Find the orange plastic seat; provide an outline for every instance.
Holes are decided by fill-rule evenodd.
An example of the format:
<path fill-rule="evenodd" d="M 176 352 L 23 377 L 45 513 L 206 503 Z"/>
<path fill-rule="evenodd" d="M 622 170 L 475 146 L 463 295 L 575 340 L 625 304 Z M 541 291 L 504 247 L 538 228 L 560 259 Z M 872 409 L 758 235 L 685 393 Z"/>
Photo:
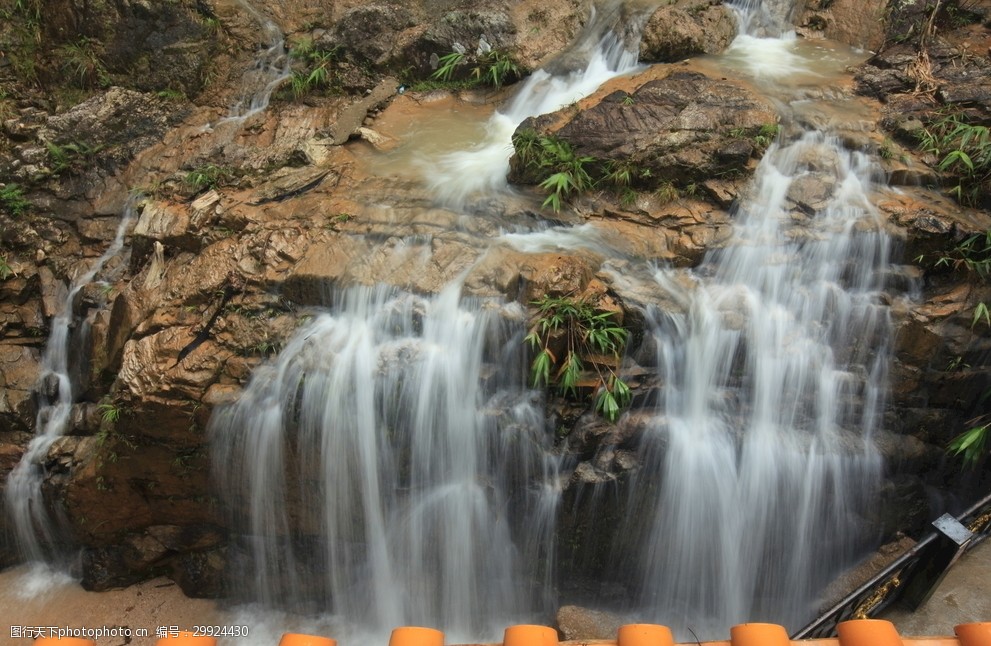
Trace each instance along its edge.
<path fill-rule="evenodd" d="M 279 646 L 337 646 L 336 640 L 327 637 L 295 633 L 284 633 L 280 640 Z"/>
<path fill-rule="evenodd" d="M 628 624 L 620 627 L 617 633 L 617 646 L 674 646 L 673 635 L 667 626 L 652 624 Z"/>
<path fill-rule="evenodd" d="M 394 629 L 391 634 L 389 642 L 389 646 L 443 646 L 444 642 L 444 636 L 443 632 L 432 628 L 407 626 Z"/>
<path fill-rule="evenodd" d="M 895 627 L 890 621 L 875 619 L 860 619 L 847 621 L 839 623 L 837 627 L 841 646 L 903 646 L 902 640 Z"/>
<path fill-rule="evenodd" d="M 547 626 L 522 624 L 509 627 L 505 629 L 503 642 L 503 646 L 557 646 L 558 642 L 558 635 L 556 630 Z"/>
<path fill-rule="evenodd" d="M 962 624 L 955 626 L 955 632 L 960 641 L 961 646 L 991 646 L 991 622 L 981 622 L 979 623 L 972 623 Z"/>
<path fill-rule="evenodd" d="M 792 646 L 787 632 L 783 626 L 777 624 L 763 623 L 749 623 L 736 625 L 731 628 L 731 646 Z"/>

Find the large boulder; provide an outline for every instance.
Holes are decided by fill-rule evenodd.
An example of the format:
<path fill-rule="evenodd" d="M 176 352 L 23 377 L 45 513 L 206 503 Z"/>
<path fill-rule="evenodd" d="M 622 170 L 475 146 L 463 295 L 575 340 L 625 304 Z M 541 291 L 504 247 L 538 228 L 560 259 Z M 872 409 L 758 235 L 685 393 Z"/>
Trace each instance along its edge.
<path fill-rule="evenodd" d="M 567 108 L 562 112 L 526 120 L 517 131 L 528 129 L 560 138 L 569 143 L 577 156 L 589 156 L 598 164 L 618 163 L 630 165 L 639 184 L 647 190 L 666 184 L 681 186 L 698 185 L 715 176 L 737 176 L 753 170 L 752 158 L 761 151 L 755 139 L 762 129 L 775 128 L 777 116 L 770 102 L 740 84 L 714 79 L 695 71 L 663 69 L 652 73 L 664 75 L 660 78 L 644 78 L 645 82 L 632 92 L 619 90 L 605 94 L 601 93 L 583 103 L 577 111 Z M 541 179 L 516 154 L 511 162 L 510 180 L 519 183 L 535 183 Z"/>
<path fill-rule="evenodd" d="M 697 55 L 719 53 L 727 47 L 737 33 L 736 21 L 722 3 L 715 0 L 678 0 L 674 3 L 664 5 L 655 12 L 644 27 L 640 47 L 640 61 L 646 63 L 673 62 Z"/>

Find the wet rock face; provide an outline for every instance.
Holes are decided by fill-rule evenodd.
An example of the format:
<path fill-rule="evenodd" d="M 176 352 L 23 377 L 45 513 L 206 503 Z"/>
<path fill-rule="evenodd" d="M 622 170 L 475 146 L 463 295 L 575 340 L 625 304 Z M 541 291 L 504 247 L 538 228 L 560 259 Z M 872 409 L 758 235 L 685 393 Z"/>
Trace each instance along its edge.
<path fill-rule="evenodd" d="M 684 186 L 693 183 L 701 183 L 715 176 L 738 175 L 750 172 L 750 159 L 758 151 L 748 136 L 776 123 L 777 116 L 769 102 L 737 84 L 712 79 L 698 72 L 673 70 L 665 77 L 647 82 L 631 93 L 619 91 L 600 97 L 597 102 L 571 114 L 564 112 L 564 125 L 558 125 L 561 114 L 527 120 L 519 128 L 554 134 L 570 143 L 578 155 L 587 155 L 602 163 L 610 161 L 632 164 L 649 189 L 666 182 Z M 517 158 L 513 158 L 510 181 L 528 183 L 534 179 Z"/>
<path fill-rule="evenodd" d="M 796 21 L 799 33 L 809 37 L 822 37 L 841 42 L 862 49 L 877 51 L 883 43 L 885 25 L 884 14 L 889 3 L 884 0 L 812 0 L 806 3 Z"/>
<path fill-rule="evenodd" d="M 729 11 L 721 3 L 704 0 L 680 0 L 656 10 L 645 26 L 640 46 L 640 61 L 644 63 L 673 62 L 697 55 L 718 53 L 724 50 L 736 35 L 736 23 Z"/>
<path fill-rule="evenodd" d="M 66 112 L 50 117 L 39 133 L 41 139 L 55 146 L 66 148 L 70 157 L 93 157 L 84 164 L 81 160 L 79 171 L 83 171 L 95 161 L 103 163 L 106 172 L 114 172 L 133 159 L 138 152 L 159 141 L 167 130 L 176 125 L 188 114 L 188 110 L 154 95 L 114 86 Z M 88 152 L 75 153 L 71 146 L 93 150 L 91 156 Z"/>

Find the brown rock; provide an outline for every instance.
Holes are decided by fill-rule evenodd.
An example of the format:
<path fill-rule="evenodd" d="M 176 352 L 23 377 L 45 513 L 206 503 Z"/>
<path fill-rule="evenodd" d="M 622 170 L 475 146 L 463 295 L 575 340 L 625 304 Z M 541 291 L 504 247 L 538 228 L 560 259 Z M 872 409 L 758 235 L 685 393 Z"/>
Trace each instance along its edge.
<path fill-rule="evenodd" d="M 605 95 L 599 94 L 584 102 L 577 112 L 569 113 L 567 109 L 558 114 L 525 121 L 519 129 L 534 128 L 541 132 L 547 130 L 569 142 L 577 154 L 593 157 L 601 163 L 611 160 L 634 165 L 638 172 L 638 188 L 653 189 L 667 182 L 682 186 L 703 182 L 715 175 L 752 172 L 748 151 L 755 149 L 741 138 L 741 133 L 757 133 L 762 126 L 776 123 L 777 117 L 771 104 L 743 86 L 725 81 L 716 81 L 698 72 L 659 69 L 644 75 L 642 85 L 630 94 L 620 91 Z M 535 181 L 515 155 L 511 163 L 510 181 L 526 183 Z"/>
<path fill-rule="evenodd" d="M 594 610 L 578 606 L 561 606 L 556 615 L 556 621 L 559 632 L 563 635 L 563 639 L 575 641 L 602 639 L 615 639 L 619 627 L 627 622 L 621 618 L 609 612 Z"/>
<path fill-rule="evenodd" d="M 736 22 L 731 14 L 722 4 L 712 3 L 707 0 L 678 0 L 672 4 L 659 8 L 645 25 L 640 46 L 640 61 L 648 63 L 675 62 L 694 55 L 719 53 L 725 49 L 736 35 L 737 29 Z"/>

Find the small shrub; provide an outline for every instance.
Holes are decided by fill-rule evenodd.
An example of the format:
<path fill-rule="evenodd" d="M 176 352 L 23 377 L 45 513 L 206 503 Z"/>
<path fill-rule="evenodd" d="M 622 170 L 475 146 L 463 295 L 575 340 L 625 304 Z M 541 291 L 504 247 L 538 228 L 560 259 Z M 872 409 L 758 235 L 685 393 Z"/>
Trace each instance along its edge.
<path fill-rule="evenodd" d="M 91 145 L 84 142 L 72 142 L 60 145 L 52 142 L 46 142 L 48 157 L 52 172 L 57 175 L 67 171 L 71 173 L 81 172 L 85 167 L 86 162 L 90 160 L 102 149 L 102 145 Z"/>
<path fill-rule="evenodd" d="M 10 183 L 0 188 L 0 204 L 6 212 L 14 216 L 20 216 L 30 207 L 30 203 L 24 197 L 23 189 L 15 183 Z"/>
<path fill-rule="evenodd" d="M 613 365 L 618 365 L 628 337 L 627 330 L 613 321 L 611 312 L 600 312 L 582 299 L 545 297 L 533 303 L 537 308 L 537 314 L 526 340 L 536 353 L 531 365 L 531 381 L 536 388 L 554 384 L 562 395 L 577 397 L 581 380 L 587 373 L 583 358 L 592 368 L 595 376 L 588 385 L 594 389 L 594 410 L 610 421 L 615 421 L 622 409 L 628 406 L 632 398 L 629 387 L 619 376 Z M 606 355 L 612 359 L 610 366 L 595 355 Z"/>
<path fill-rule="evenodd" d="M 577 155 L 567 141 L 553 136 L 541 136 L 531 131 L 523 130 L 513 135 L 514 147 L 525 166 L 544 176 L 538 185 L 549 193 L 542 205 L 545 208 L 549 207 L 556 211 L 560 210 L 565 199 L 573 194 L 580 193 L 591 189 L 595 183 L 589 169 L 596 160 L 592 157 Z"/>
<path fill-rule="evenodd" d="M 519 66 L 506 54 L 497 50 L 491 50 L 481 56 L 478 65 L 472 71 L 472 76 L 482 83 L 498 88 L 510 80 L 518 80 L 523 75 Z"/>
<path fill-rule="evenodd" d="M 432 79 L 446 82 L 451 80 L 456 68 L 463 63 L 465 56 L 464 52 L 453 51 L 439 58 L 438 68 L 430 75 Z"/>
<path fill-rule="evenodd" d="M 120 417 L 121 409 L 115 404 L 111 402 L 105 401 L 98 405 L 98 410 L 101 416 L 101 420 L 105 423 L 114 423 L 118 421 Z"/>
<path fill-rule="evenodd" d="M 991 130 L 986 126 L 969 124 L 961 114 L 951 114 L 942 117 L 931 123 L 919 133 L 920 149 L 936 157 L 938 169 L 951 186 L 950 192 L 962 205 L 977 206 L 987 201 L 991 190 Z"/>
<path fill-rule="evenodd" d="M 511 81 L 517 80 L 523 76 L 523 71 L 509 55 L 498 50 L 491 50 L 478 56 L 475 65 L 471 70 L 468 79 L 459 81 L 454 78 L 457 69 L 468 62 L 468 55 L 460 51 L 453 51 L 439 58 L 437 69 L 429 76 L 432 80 L 450 86 L 456 86 L 471 87 L 481 85 L 486 85 L 498 88 Z"/>
<path fill-rule="evenodd" d="M 81 37 L 78 41 L 61 46 L 56 50 L 61 63 L 61 70 L 80 88 L 109 87 L 112 81 L 108 72 L 101 61 L 98 51 L 99 43 L 86 37 Z"/>
<path fill-rule="evenodd" d="M 11 268 L 5 256 L 0 256 L 0 280 L 6 280 L 17 273 Z"/>
<path fill-rule="evenodd" d="M 233 174 L 228 168 L 211 164 L 206 164 L 197 167 L 188 172 L 185 177 L 184 181 L 193 187 L 199 192 L 210 189 L 214 189 L 223 184 L 233 179 Z"/>
<path fill-rule="evenodd" d="M 326 50 L 317 48 L 312 39 L 304 38 L 296 42 L 290 51 L 292 58 L 302 63 L 303 67 L 293 72 L 289 80 L 289 91 L 293 99 L 298 99 L 313 92 L 325 90 L 335 87 L 336 81 L 334 66 L 337 61 L 337 48 Z"/>
<path fill-rule="evenodd" d="M 957 436 L 949 443 L 947 450 L 950 454 L 962 457 L 965 468 L 974 468 L 991 449 L 991 421 L 980 422 L 989 416 L 985 415 L 970 421 L 975 425 Z"/>

